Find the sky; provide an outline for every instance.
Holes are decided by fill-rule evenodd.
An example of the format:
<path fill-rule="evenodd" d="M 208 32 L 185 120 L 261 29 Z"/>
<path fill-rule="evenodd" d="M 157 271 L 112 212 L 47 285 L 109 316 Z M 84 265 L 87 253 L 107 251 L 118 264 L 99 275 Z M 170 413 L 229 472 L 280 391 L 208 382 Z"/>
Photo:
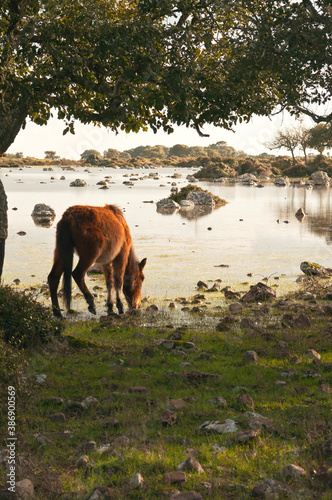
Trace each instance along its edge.
<path fill-rule="evenodd" d="M 109 148 L 122 151 L 141 146 L 163 145 L 170 147 L 176 144 L 183 144 L 189 146 L 208 146 L 219 141 L 224 141 L 238 151 L 242 150 L 248 154 L 257 155 L 264 152 L 271 152 L 265 145 L 266 141 L 272 139 L 278 130 L 300 125 L 298 121 L 284 112 L 271 118 L 265 117 L 255 117 L 247 124 L 240 124 L 235 127 L 234 132 L 211 126 L 206 126 L 201 130 L 210 137 L 200 137 L 194 129 L 184 127 L 175 127 L 175 131 L 170 135 L 160 131 L 156 135 L 153 131 L 134 133 L 121 132 L 117 134 L 104 127 L 100 127 L 92 125 L 84 125 L 78 122 L 75 123 L 75 135 L 69 133 L 64 136 L 63 131 L 66 123 L 55 118 L 51 118 L 47 125 L 41 126 L 29 122 L 24 130 L 21 130 L 12 146 L 8 149 L 7 153 L 23 152 L 23 155 L 41 158 L 45 157 L 44 151 L 55 151 L 58 156 L 72 160 L 79 160 L 82 153 L 88 149 L 94 149 L 102 153 Z M 286 150 L 273 150 L 273 154 L 285 154 Z M 307 124 L 305 125 L 314 126 L 314 123 Z"/>

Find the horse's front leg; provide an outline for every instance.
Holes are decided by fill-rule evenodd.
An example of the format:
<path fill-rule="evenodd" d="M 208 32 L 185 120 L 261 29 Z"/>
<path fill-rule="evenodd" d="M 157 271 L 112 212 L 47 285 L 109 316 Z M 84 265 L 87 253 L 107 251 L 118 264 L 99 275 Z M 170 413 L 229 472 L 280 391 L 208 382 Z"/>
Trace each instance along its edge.
<path fill-rule="evenodd" d="M 116 293 L 116 304 L 119 314 L 123 314 L 124 312 L 123 304 L 121 296 L 122 295 L 124 275 L 125 271 L 126 264 L 126 260 L 123 255 L 120 254 L 113 262 L 114 285 Z"/>
<path fill-rule="evenodd" d="M 112 315 L 113 311 L 113 300 L 112 296 L 113 278 L 113 268 L 111 263 L 106 264 L 102 265 L 103 272 L 105 279 L 106 286 L 107 292 L 107 299 L 106 303 L 108 315 Z"/>

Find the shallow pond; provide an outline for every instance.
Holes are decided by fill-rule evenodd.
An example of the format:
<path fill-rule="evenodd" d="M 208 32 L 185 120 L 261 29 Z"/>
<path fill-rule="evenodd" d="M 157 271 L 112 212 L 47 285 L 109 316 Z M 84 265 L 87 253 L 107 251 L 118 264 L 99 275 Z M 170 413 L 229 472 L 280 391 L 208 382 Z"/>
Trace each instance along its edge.
<path fill-rule="evenodd" d="M 24 287 L 45 282 L 52 265 L 56 224 L 67 207 L 76 204 L 102 205 L 113 202 L 124 209 L 138 258 L 148 257 L 143 295 L 161 299 L 193 295 L 197 281 L 222 280 L 223 286 L 230 285 L 234 289 L 241 290 L 249 287 L 242 282 L 253 284 L 265 277 L 269 277 L 269 284 L 278 286 L 278 294 L 298 287 L 296 280 L 301 274 L 300 263 L 307 259 L 328 267 L 332 266 L 331 245 L 331 192 L 329 188 L 315 188 L 311 190 L 300 186 L 278 187 L 269 182 L 261 189 L 252 186 L 199 182 L 200 187 L 211 191 L 227 201 L 227 205 L 195 218 L 181 212 L 166 215 L 157 212 L 155 202 L 169 195 L 172 181 L 180 188 L 188 183 L 186 176 L 193 173 L 193 169 L 141 169 L 137 170 L 91 168 L 89 173 L 82 166 L 70 172 L 58 167 L 49 172 L 37 167 L 19 170 L 1 170 L 0 174 L 8 197 L 9 232 L 3 278 L 5 283 L 11 283 L 18 277 Z M 32 211 L 36 203 L 46 203 L 55 209 L 57 216 L 52 226 L 48 228 L 36 226 L 31 216 Z M 70 182 L 78 178 L 83 179 L 89 184 L 86 188 L 70 187 Z M 110 189 L 103 190 L 96 183 L 110 175 Z M 294 215 L 301 206 L 307 214 L 301 223 Z M 131 179 L 127 176 L 135 177 L 134 187 L 122 183 Z M 178 179 L 170 178 L 175 171 L 183 176 Z M 148 175 L 153 173 L 158 173 L 158 180 Z M 19 236 L 19 231 L 24 231 L 27 235 Z"/>

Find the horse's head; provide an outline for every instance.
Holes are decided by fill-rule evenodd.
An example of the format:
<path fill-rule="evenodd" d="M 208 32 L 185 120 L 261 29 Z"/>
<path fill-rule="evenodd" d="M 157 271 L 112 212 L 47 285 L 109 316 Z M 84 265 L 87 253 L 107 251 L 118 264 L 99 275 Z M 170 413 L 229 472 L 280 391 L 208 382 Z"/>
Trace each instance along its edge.
<path fill-rule="evenodd" d="M 141 301 L 141 289 L 144 278 L 143 270 L 146 264 L 147 259 L 145 258 L 140 262 L 136 262 L 126 268 L 126 272 L 124 277 L 123 292 L 129 307 L 136 310 L 140 307 Z"/>

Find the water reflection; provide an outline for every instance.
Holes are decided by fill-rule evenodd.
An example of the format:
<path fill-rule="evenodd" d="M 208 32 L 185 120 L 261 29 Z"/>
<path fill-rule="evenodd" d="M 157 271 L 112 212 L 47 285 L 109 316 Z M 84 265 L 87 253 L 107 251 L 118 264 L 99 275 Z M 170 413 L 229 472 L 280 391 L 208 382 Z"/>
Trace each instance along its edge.
<path fill-rule="evenodd" d="M 35 226 L 40 227 L 48 228 L 52 226 L 53 222 L 54 222 L 55 216 L 53 218 L 47 217 L 40 217 L 31 215 L 32 218 L 34 222 Z"/>

